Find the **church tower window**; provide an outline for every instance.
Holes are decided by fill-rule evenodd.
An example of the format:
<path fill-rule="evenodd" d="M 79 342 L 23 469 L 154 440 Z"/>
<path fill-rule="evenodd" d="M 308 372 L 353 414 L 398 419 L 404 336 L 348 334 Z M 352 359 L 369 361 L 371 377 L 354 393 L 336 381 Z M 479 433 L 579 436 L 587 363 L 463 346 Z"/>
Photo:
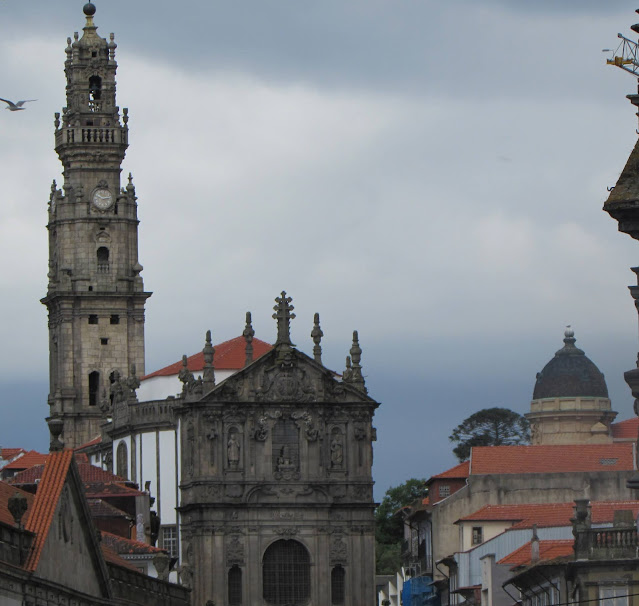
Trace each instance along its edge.
<path fill-rule="evenodd" d="M 128 451 L 126 443 L 123 441 L 117 446 L 116 457 L 117 464 L 116 475 L 128 479 Z"/>
<path fill-rule="evenodd" d="M 102 93 L 102 80 L 99 76 L 95 75 L 90 77 L 89 82 L 89 108 L 91 112 L 96 112 L 101 110 L 101 102 L 100 104 Z"/>
<path fill-rule="evenodd" d="M 228 602 L 229 606 L 241 606 L 242 602 L 242 571 L 240 567 L 235 565 L 228 571 Z"/>
<path fill-rule="evenodd" d="M 98 402 L 99 393 L 100 373 L 97 371 L 93 371 L 88 375 L 89 389 L 89 406 L 96 406 Z"/>
<path fill-rule="evenodd" d="M 109 249 L 106 247 L 99 247 L 97 250 L 97 265 L 98 273 L 109 273 Z"/>
<path fill-rule="evenodd" d="M 332 606 L 342 606 L 345 602 L 345 569 L 340 565 L 333 567 L 331 574 L 331 602 Z"/>
<path fill-rule="evenodd" d="M 263 558 L 263 597 L 270 606 L 304 606 L 310 597 L 310 556 L 304 545 L 294 540 L 278 540 L 267 548 Z"/>

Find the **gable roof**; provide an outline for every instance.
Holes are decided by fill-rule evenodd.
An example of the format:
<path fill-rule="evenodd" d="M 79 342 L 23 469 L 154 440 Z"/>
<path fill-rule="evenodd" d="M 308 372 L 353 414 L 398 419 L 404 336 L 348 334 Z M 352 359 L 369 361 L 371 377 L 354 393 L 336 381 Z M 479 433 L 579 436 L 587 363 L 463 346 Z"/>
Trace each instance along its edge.
<path fill-rule="evenodd" d="M 27 452 L 22 448 L 0 448 L 0 459 L 9 461 L 19 454 Z"/>
<path fill-rule="evenodd" d="M 540 561 L 548 561 L 560 558 L 569 558 L 573 556 L 574 552 L 573 547 L 574 541 L 571 539 L 563 539 L 561 540 L 543 540 L 539 541 L 540 557 Z M 530 541 L 497 562 L 498 564 L 509 565 L 514 568 L 515 567 L 530 565 L 532 563 L 531 550 L 531 542 Z"/>
<path fill-rule="evenodd" d="M 4 523 L 11 526 L 15 526 L 14 518 L 8 508 L 8 500 L 17 493 L 26 498 L 28 507 L 22 519 L 22 524 L 28 518 L 30 511 L 29 511 L 33 503 L 34 497 L 32 494 L 22 490 L 5 482 L 0 481 L 0 522 Z"/>
<path fill-rule="evenodd" d="M 92 518 L 125 518 L 130 521 L 134 518 L 124 511 L 99 498 L 87 498 L 87 502 Z"/>
<path fill-rule="evenodd" d="M 471 448 L 470 475 L 579 472 L 612 471 L 631 471 L 635 469 L 634 444 L 629 442 L 621 442 L 610 444 L 548 445 L 526 446 L 525 445 L 476 447 Z"/>
<path fill-rule="evenodd" d="M 27 469 L 36 465 L 44 464 L 46 462 L 48 455 L 31 450 L 16 458 L 3 467 L 3 471 L 8 470 L 22 470 Z"/>
<path fill-rule="evenodd" d="M 470 461 L 465 461 L 439 474 L 433 476 L 429 479 L 427 483 L 429 483 L 436 479 L 465 479 L 469 477 L 469 473 Z"/>
<path fill-rule="evenodd" d="M 214 346 L 215 349 L 213 361 L 213 365 L 216 370 L 239 370 L 245 367 L 246 353 L 246 342 L 243 335 Z M 181 360 L 170 365 L 142 377 L 143 380 L 155 377 L 177 375 L 182 368 L 182 362 Z M 204 365 L 204 353 L 201 351 L 187 358 L 187 365 L 189 370 L 193 372 L 203 371 Z M 253 346 L 253 359 L 255 360 L 272 349 L 272 345 L 254 337 L 252 342 Z"/>
<path fill-rule="evenodd" d="M 570 526 L 574 511 L 575 504 L 570 502 L 554 503 L 503 505 L 487 505 L 467 516 L 460 518 L 459 522 L 498 521 L 513 522 L 512 529 L 531 528 L 533 524 L 539 527 L 549 527 Z M 639 512 L 639 501 L 612 501 L 608 502 L 594 501 L 591 504 L 591 520 L 593 524 L 604 524 L 613 522 L 614 512 L 620 510 L 631 510 L 635 518 Z"/>
<path fill-rule="evenodd" d="M 633 417 L 633 418 L 615 423 L 611 424 L 611 432 L 613 439 L 632 439 L 636 440 L 639 434 L 639 417 Z"/>
<path fill-rule="evenodd" d="M 39 561 L 54 515 L 73 457 L 73 453 L 70 449 L 50 454 L 41 479 L 25 528 L 36 535 L 29 555 L 25 564 L 25 568 L 30 571 L 35 571 Z"/>
<path fill-rule="evenodd" d="M 78 461 L 76 457 L 76 463 L 82 482 L 86 484 L 107 483 L 123 483 L 136 485 L 125 478 L 118 476 L 91 464 Z M 12 484 L 34 484 L 42 477 L 45 464 L 39 464 L 18 473 L 8 481 Z"/>
<path fill-rule="evenodd" d="M 116 553 L 120 555 L 154 555 L 157 553 L 167 553 L 163 549 L 146 544 L 132 539 L 128 539 L 102 530 L 101 535 L 103 544 Z"/>

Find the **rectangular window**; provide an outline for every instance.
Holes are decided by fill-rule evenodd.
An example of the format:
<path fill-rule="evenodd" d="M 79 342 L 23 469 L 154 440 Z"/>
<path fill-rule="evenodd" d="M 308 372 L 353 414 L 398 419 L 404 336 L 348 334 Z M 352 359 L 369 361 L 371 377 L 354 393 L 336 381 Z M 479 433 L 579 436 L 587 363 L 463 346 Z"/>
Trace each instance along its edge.
<path fill-rule="evenodd" d="M 450 496 L 450 485 L 444 484 L 443 484 L 439 486 L 439 496 L 440 498 L 444 498 Z"/>
<path fill-rule="evenodd" d="M 608 584 L 599 586 L 599 604 L 602 606 L 628 606 L 628 586 L 624 584 Z"/>
<path fill-rule="evenodd" d="M 162 542 L 162 548 L 166 550 L 171 558 L 178 558 L 178 550 L 177 527 L 174 525 L 168 525 L 166 526 L 162 526 L 161 530 Z"/>
<path fill-rule="evenodd" d="M 119 315 L 115 314 L 110 316 L 110 324 L 112 325 L 116 325 L 120 323 L 120 320 Z"/>
<path fill-rule="evenodd" d="M 88 318 L 88 323 L 92 325 L 97 325 L 98 323 L 98 316 L 94 314 L 90 314 Z"/>
<path fill-rule="evenodd" d="M 483 527 L 473 527 L 472 530 L 472 545 L 478 545 L 482 543 L 483 541 Z"/>
<path fill-rule="evenodd" d="M 108 338 L 102 338 L 100 339 L 101 345 L 107 345 L 108 343 Z"/>

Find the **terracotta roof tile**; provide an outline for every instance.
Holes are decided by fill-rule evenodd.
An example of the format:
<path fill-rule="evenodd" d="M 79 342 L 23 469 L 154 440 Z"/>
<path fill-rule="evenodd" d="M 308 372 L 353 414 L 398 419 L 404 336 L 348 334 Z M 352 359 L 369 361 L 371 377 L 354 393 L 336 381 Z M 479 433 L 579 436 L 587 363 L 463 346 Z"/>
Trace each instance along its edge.
<path fill-rule="evenodd" d="M 25 565 L 26 570 L 35 571 L 51 525 L 56 507 L 66 480 L 70 465 L 73 459 L 73 453 L 70 449 L 52 453 L 48 457 L 35 497 L 25 528 L 36 535 L 30 552 Z"/>
<path fill-rule="evenodd" d="M 529 504 L 505 505 L 486 505 L 470 515 L 463 517 L 458 521 L 508 521 L 513 522 L 512 529 L 525 528 L 531 528 L 534 523 L 540 527 L 565 526 L 571 526 L 570 520 L 573 516 L 575 504 L 571 502 L 563 503 Z M 635 519 L 639 511 L 639 501 L 620 501 L 602 502 L 596 501 L 591 503 L 591 519 L 593 524 L 605 524 L 613 522 L 614 512 L 618 510 L 631 510 Z"/>
<path fill-rule="evenodd" d="M 14 457 L 18 455 L 27 452 L 22 448 L 0 448 L 0 457 L 4 460 L 10 460 L 14 458 Z"/>
<path fill-rule="evenodd" d="M 115 482 L 113 483 L 97 483 L 85 484 L 85 492 L 87 497 L 96 498 L 119 496 L 135 497 L 144 494 L 140 491 L 124 484 Z"/>
<path fill-rule="evenodd" d="M 429 480 L 429 482 L 435 479 L 449 479 L 454 478 L 463 479 L 468 478 L 469 474 L 469 461 L 465 461 L 439 474 L 432 476 Z"/>
<path fill-rule="evenodd" d="M 74 451 L 80 451 L 84 449 L 101 443 L 102 442 L 102 438 L 101 436 L 97 436 L 97 437 L 81 445 L 74 448 Z"/>
<path fill-rule="evenodd" d="M 98 498 L 87 498 L 87 502 L 92 518 L 106 517 L 111 518 L 117 517 L 121 518 L 132 519 L 127 513 L 104 501 Z"/>
<path fill-rule="evenodd" d="M 76 453 L 75 457 L 81 480 L 86 484 L 124 483 L 134 484 L 123 478 L 86 462 L 80 462 Z M 10 483 L 19 485 L 34 484 L 43 476 L 44 464 L 39 464 L 20 472 L 10 479 Z"/>
<path fill-rule="evenodd" d="M 632 439 L 636 440 L 639 434 L 639 417 L 633 417 L 633 418 L 613 424 L 611 426 L 611 431 L 613 439 Z"/>
<path fill-rule="evenodd" d="M 164 550 L 152 546 L 148 544 L 125 538 L 108 532 L 102 531 L 101 534 L 103 544 L 116 553 L 120 555 L 154 554 L 164 552 Z"/>
<path fill-rule="evenodd" d="M 633 444 L 628 441 L 610 444 L 557 445 L 473 447 L 471 452 L 470 475 L 501 474 L 545 473 L 611 471 L 630 471 L 635 469 L 633 449 Z"/>
<path fill-rule="evenodd" d="M 245 353 L 246 343 L 244 337 L 240 336 L 214 346 L 215 350 L 213 364 L 215 369 L 222 370 L 239 370 L 243 368 L 245 364 Z M 154 377 L 177 375 L 182 368 L 182 362 L 181 360 L 145 376 L 142 380 Z M 196 372 L 203 370 L 204 366 L 204 361 L 203 352 L 201 351 L 187 358 L 187 364 L 189 371 Z M 272 349 L 272 345 L 265 342 L 259 339 L 253 338 L 253 359 L 255 360 Z"/>
<path fill-rule="evenodd" d="M 120 557 L 117 553 L 104 544 L 101 544 L 100 546 L 105 561 L 112 564 L 132 570 L 139 573 L 139 569 L 129 562 Z"/>
<path fill-rule="evenodd" d="M 36 465 L 44 464 L 46 462 L 48 455 L 36 452 L 32 450 L 25 453 L 12 461 L 2 468 L 4 470 L 22 470 L 27 469 Z"/>
<path fill-rule="evenodd" d="M 549 561 L 558 558 L 569 558 L 574 554 L 572 538 L 563 540 L 543 540 L 539 541 L 540 553 L 540 561 Z M 531 564 L 531 541 L 499 560 L 498 564 L 510 565 L 512 567 L 524 566 Z"/>
<path fill-rule="evenodd" d="M 28 519 L 29 511 L 32 506 L 34 498 L 32 494 L 22 490 L 5 482 L 0 482 L 0 521 L 8 525 L 13 526 L 15 525 L 14 519 L 8 508 L 8 500 L 17 493 L 25 497 L 27 501 L 28 508 L 22 520 L 22 524 Z"/>

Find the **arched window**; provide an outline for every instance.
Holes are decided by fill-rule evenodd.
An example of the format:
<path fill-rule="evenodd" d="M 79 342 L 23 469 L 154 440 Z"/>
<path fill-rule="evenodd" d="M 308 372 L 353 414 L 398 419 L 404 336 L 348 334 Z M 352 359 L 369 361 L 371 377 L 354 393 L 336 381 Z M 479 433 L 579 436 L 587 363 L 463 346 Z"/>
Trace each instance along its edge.
<path fill-rule="evenodd" d="M 117 462 L 116 475 L 128 479 L 128 452 L 126 443 L 123 441 L 117 446 L 116 457 Z"/>
<path fill-rule="evenodd" d="M 98 402 L 98 398 L 100 395 L 100 374 L 97 370 L 93 370 L 95 371 L 89 373 L 89 406 L 95 406 Z"/>
<path fill-rule="evenodd" d="M 105 273 L 109 272 L 109 249 L 106 247 L 99 247 L 97 250 L 97 265 L 98 273 Z"/>
<path fill-rule="evenodd" d="M 242 571 L 236 564 L 228 570 L 228 602 L 229 606 L 241 606 L 242 602 Z"/>
<path fill-rule="evenodd" d="M 263 597 L 270 606 L 303 606 L 310 597 L 310 557 L 308 552 L 302 544 L 294 540 L 278 540 L 268 547 L 263 558 Z"/>
<path fill-rule="evenodd" d="M 100 102 L 101 98 L 102 86 L 102 79 L 96 75 L 92 75 L 89 80 L 89 107 L 90 111 L 100 111 L 101 106 Z"/>
<path fill-rule="evenodd" d="M 334 606 L 342 606 L 345 602 L 345 569 L 340 565 L 333 567 L 331 574 L 331 604 Z"/>

